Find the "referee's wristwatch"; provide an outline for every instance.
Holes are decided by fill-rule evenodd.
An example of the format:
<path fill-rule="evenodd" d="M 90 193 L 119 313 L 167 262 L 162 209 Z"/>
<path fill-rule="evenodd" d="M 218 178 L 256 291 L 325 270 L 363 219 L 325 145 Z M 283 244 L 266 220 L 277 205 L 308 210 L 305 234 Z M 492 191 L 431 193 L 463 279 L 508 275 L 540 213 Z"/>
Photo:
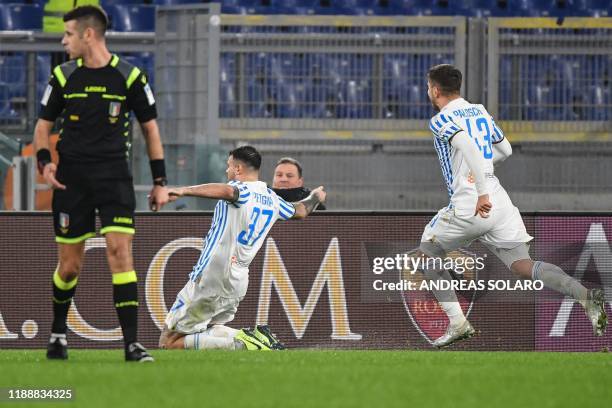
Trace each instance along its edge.
<path fill-rule="evenodd" d="M 156 186 L 160 186 L 164 187 L 168 185 L 168 181 L 167 178 L 163 177 L 164 178 L 160 178 L 153 181 L 153 184 Z"/>

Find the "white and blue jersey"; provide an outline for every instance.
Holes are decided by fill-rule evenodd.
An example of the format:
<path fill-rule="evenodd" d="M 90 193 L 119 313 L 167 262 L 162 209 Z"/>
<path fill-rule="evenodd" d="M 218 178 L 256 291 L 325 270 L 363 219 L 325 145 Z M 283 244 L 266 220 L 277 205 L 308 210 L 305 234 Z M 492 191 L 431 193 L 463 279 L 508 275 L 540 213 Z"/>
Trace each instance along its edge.
<path fill-rule="evenodd" d="M 486 180 L 491 202 L 495 208 L 496 205 L 503 207 L 509 203 L 509 199 L 505 191 L 494 174 L 493 165 L 493 151 L 492 144 L 501 142 L 504 136 L 483 105 L 470 103 L 461 97 L 450 102 L 436 115 L 430 120 L 430 128 L 434 136 L 434 144 L 442 170 L 442 174 L 450 197 L 450 206 L 466 214 L 474 211 L 478 196 L 473 179 L 470 175 L 470 170 L 461 152 L 453 148 L 452 140 L 460 131 L 464 131 L 476 145 L 486 162 L 485 170 L 489 175 Z"/>
<path fill-rule="evenodd" d="M 292 218 L 295 212 L 294 206 L 279 197 L 262 181 L 248 182 L 230 181 L 229 185 L 239 188 L 239 198 L 236 202 L 219 201 L 215 208 L 211 227 L 205 238 L 201 254 L 190 275 L 190 281 L 197 283 L 201 290 L 212 296 L 220 296 L 226 298 L 239 298 L 245 295 L 248 284 L 248 268 L 275 222 Z"/>

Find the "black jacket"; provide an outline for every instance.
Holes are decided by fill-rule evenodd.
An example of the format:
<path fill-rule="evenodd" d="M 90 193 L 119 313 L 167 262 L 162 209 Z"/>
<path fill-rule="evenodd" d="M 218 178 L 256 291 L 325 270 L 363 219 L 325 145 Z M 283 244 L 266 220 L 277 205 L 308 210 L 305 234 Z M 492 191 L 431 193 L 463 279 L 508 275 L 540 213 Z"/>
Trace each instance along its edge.
<path fill-rule="evenodd" d="M 308 188 L 302 187 L 287 189 L 280 189 L 272 188 L 275 193 L 286 201 L 291 202 L 295 202 L 300 201 L 306 198 L 312 192 Z M 325 206 L 322 203 L 318 205 L 317 210 L 326 210 Z"/>

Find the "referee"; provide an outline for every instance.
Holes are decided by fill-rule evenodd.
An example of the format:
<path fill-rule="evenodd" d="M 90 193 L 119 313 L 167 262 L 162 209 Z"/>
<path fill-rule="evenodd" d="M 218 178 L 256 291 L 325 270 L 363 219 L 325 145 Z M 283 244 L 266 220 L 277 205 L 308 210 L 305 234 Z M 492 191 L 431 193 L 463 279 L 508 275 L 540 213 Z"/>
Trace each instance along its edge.
<path fill-rule="evenodd" d="M 101 223 L 101 233 L 106 238 L 106 253 L 112 276 L 114 302 L 124 337 L 126 361 L 154 361 L 147 351 L 137 340 L 137 310 L 138 306 L 137 277 L 133 264 L 132 249 L 132 237 L 135 231 L 134 219 L 135 199 L 133 183 L 127 160 L 127 143 L 129 112 L 133 111 L 141 125 L 147 145 L 154 185 L 150 195 L 150 207 L 156 211 L 168 202 L 167 182 L 154 96 L 143 72 L 107 50 L 105 39 L 108 19 L 104 11 L 96 6 L 80 6 L 63 16 L 65 30 L 62 43 L 71 60 L 55 68 L 43 96 L 34 136 L 39 170 L 54 190 L 52 205 L 56 240 L 58 244 L 59 262 L 53 276 L 53 307 L 54 319 L 46 357 L 50 359 L 67 359 L 66 320 L 83 262 L 85 240 L 95 236 L 95 215 L 97 210 Z M 61 118 L 60 138 L 57 144 L 60 160 L 59 167 L 51 162 L 48 139 L 57 117 Z"/>

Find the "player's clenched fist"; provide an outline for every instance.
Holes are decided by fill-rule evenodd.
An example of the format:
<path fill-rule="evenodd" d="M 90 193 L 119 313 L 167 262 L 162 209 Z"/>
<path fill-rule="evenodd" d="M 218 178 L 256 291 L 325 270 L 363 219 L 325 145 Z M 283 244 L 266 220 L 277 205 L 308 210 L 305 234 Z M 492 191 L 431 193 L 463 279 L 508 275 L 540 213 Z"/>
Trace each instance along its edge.
<path fill-rule="evenodd" d="M 323 186 L 320 186 L 318 187 L 312 191 L 312 194 L 316 195 L 319 201 L 319 202 L 323 203 L 325 201 L 326 197 L 326 193 Z"/>

